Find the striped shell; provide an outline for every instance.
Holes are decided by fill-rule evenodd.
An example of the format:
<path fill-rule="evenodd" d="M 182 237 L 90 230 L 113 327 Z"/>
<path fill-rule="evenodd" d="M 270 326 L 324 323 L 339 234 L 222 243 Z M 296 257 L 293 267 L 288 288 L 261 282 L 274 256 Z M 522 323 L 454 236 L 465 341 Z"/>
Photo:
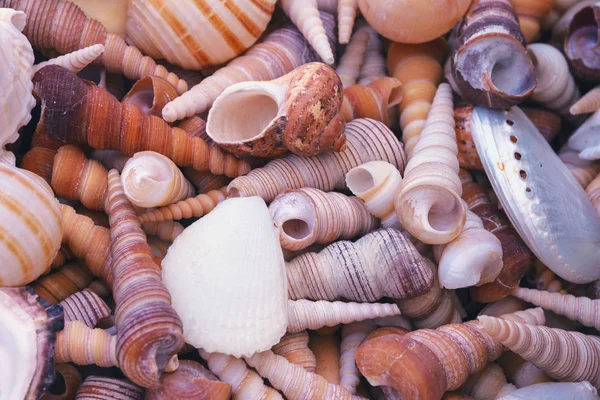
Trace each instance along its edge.
<path fill-rule="evenodd" d="M 49 268 L 61 245 L 62 233 L 62 221 L 60 209 L 50 187 L 40 178 L 30 172 L 13 167 L 7 164 L 0 163 L 0 231 L 0 258 L 2 266 L 0 270 L 0 286 L 24 286 L 37 278 Z"/>
<path fill-rule="evenodd" d="M 212 0 L 195 1 L 191 0 L 168 1 L 164 0 L 130 0 L 128 12 L 127 31 L 128 43 L 134 43 L 144 53 L 156 59 L 164 58 L 169 62 L 184 68 L 196 70 L 220 64 L 230 60 L 254 44 L 269 22 L 275 6 L 275 0 L 236 0 L 232 1 Z"/>

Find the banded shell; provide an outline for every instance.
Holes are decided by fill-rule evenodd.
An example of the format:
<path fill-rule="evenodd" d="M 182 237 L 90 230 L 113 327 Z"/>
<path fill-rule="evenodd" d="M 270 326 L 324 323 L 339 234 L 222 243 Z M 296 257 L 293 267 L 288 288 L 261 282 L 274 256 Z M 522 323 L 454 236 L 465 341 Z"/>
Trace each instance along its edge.
<path fill-rule="evenodd" d="M 210 0 L 199 1 L 189 0 L 168 1 L 162 0 L 129 0 L 127 31 L 128 42 L 133 43 L 144 53 L 156 59 L 164 58 L 170 63 L 186 69 L 196 70 L 220 64 L 230 60 L 253 45 L 265 29 L 271 18 L 277 0 L 236 0 L 232 1 Z"/>

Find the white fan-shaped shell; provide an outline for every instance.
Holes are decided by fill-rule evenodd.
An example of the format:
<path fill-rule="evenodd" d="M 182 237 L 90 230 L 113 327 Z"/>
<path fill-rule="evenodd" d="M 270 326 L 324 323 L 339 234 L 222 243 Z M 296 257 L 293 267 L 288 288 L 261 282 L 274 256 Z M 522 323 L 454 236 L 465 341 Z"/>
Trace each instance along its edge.
<path fill-rule="evenodd" d="M 9 143 L 13 143 L 18 137 L 18 130 L 32 119 L 30 113 L 36 102 L 32 94 L 33 86 L 31 79 L 33 71 L 34 56 L 32 48 L 26 37 L 21 33 L 26 24 L 26 15 L 22 12 L 2 7 L 0 11 L 0 149 Z"/>
<path fill-rule="evenodd" d="M 162 263 L 163 282 L 171 294 L 173 306 L 182 320 L 186 342 L 209 352 L 219 352 L 239 357 L 270 349 L 285 334 L 287 326 L 287 285 L 282 250 L 267 207 L 263 200 L 257 197 L 228 199 L 220 204 L 210 213 L 186 229 L 173 243 Z"/>
<path fill-rule="evenodd" d="M 220 64 L 230 60 L 254 44 L 265 29 L 271 18 L 277 0 L 206 0 L 202 1 L 186 0 L 169 1 L 163 0 L 130 0 L 128 9 L 127 32 L 127 39 L 144 53 L 156 59 L 164 58 L 169 62 L 183 68 L 196 70 Z"/>

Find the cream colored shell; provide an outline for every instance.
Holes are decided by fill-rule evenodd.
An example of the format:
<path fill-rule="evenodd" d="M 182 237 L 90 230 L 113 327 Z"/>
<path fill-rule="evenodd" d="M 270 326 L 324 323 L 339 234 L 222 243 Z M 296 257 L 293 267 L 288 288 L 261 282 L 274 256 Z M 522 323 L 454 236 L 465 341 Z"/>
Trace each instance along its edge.
<path fill-rule="evenodd" d="M 127 39 L 145 54 L 157 59 L 165 59 L 172 64 L 188 69 L 196 70 L 220 64 L 232 59 L 253 45 L 265 29 L 271 18 L 277 0 L 206 0 L 202 1 L 186 0 L 169 1 L 163 0 L 129 0 L 127 27 Z"/>

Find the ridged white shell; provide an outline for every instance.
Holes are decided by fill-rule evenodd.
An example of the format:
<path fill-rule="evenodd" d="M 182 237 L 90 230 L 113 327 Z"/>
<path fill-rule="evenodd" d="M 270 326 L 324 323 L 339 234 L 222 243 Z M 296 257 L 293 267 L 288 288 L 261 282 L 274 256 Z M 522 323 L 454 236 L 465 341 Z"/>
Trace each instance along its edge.
<path fill-rule="evenodd" d="M 35 99 L 32 94 L 33 86 L 31 79 L 33 71 L 34 56 L 32 47 L 26 37 L 21 33 L 26 24 L 26 16 L 23 12 L 1 7 L 0 12 L 0 147 L 0 154 L 6 144 L 15 142 L 18 137 L 18 130 L 29 122 L 31 118 L 31 111 L 36 103 Z"/>
<path fill-rule="evenodd" d="M 209 352 L 218 352 L 240 357 L 266 350 L 277 344 L 287 329 L 287 285 L 284 260 L 278 237 L 266 204 L 258 197 L 228 199 L 221 203 L 210 213 L 186 229 L 173 243 L 162 263 L 163 282 L 171 294 L 173 306 L 182 320 L 186 342 Z"/>

